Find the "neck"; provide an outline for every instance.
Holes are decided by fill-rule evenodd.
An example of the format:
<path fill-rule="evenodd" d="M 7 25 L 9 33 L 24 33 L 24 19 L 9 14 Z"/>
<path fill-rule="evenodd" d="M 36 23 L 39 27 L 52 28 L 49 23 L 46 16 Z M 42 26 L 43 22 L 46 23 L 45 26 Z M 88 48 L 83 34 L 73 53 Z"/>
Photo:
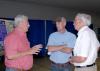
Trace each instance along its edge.
<path fill-rule="evenodd" d="M 65 29 L 61 29 L 63 30 L 59 30 L 58 32 L 63 33 L 67 30 Z"/>
<path fill-rule="evenodd" d="M 85 26 L 86 25 L 82 25 L 79 29 L 79 30 Z"/>
<path fill-rule="evenodd" d="M 22 28 L 17 27 L 14 29 L 16 29 L 20 32 L 27 33 L 21 29 Z"/>

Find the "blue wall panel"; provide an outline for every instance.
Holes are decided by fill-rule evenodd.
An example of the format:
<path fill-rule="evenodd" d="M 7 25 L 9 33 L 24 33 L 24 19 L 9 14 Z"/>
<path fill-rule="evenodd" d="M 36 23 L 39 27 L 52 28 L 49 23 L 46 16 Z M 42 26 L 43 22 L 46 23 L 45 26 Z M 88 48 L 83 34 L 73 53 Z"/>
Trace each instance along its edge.
<path fill-rule="evenodd" d="M 47 45 L 48 39 L 50 34 L 57 31 L 55 22 L 50 20 L 46 20 L 46 43 Z"/>
<path fill-rule="evenodd" d="M 45 51 L 45 21 L 43 20 L 29 20 L 30 27 L 28 32 L 27 33 L 28 40 L 30 41 L 30 45 L 31 47 L 38 44 L 43 44 L 44 49 L 43 47 L 41 51 L 41 53 L 40 51 L 39 56 L 44 56 L 46 54 Z"/>

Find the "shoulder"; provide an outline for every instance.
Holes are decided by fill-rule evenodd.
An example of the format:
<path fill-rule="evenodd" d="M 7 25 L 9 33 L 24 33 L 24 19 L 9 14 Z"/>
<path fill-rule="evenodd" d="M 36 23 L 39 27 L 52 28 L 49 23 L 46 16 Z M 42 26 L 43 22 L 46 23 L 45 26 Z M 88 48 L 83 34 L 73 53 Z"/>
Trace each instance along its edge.
<path fill-rule="evenodd" d="M 93 31 L 90 29 L 86 29 L 80 33 L 81 41 L 84 40 L 82 41 L 90 40 L 91 36 L 92 34 L 93 36 Z"/>
<path fill-rule="evenodd" d="M 94 31 L 89 28 L 85 29 L 84 32 L 83 30 L 81 34 L 84 36 L 88 36 L 92 33 L 94 33 Z"/>
<path fill-rule="evenodd" d="M 66 33 L 71 37 L 77 38 L 76 37 L 76 35 L 72 33 L 67 31 Z"/>
<path fill-rule="evenodd" d="M 7 35 L 4 40 L 4 42 L 9 41 L 10 42 L 11 41 L 15 41 L 17 38 L 16 34 L 15 34 L 11 32 L 12 33 L 7 34 Z"/>
<path fill-rule="evenodd" d="M 95 33 L 93 30 L 88 27 L 89 28 L 87 28 L 82 32 L 85 33 L 89 33 L 87 34 L 91 33 Z"/>
<path fill-rule="evenodd" d="M 59 33 L 57 32 L 53 32 L 55 33 L 51 33 L 49 37 L 54 37 Z"/>

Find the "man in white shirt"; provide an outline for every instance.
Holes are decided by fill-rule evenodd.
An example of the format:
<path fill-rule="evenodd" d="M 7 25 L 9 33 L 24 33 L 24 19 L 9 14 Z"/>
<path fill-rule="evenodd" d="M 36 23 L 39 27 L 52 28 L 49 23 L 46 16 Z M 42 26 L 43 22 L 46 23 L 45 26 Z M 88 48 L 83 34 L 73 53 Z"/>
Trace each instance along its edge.
<path fill-rule="evenodd" d="M 99 40 L 98 42 L 95 32 L 88 27 L 91 23 L 91 16 L 87 14 L 80 13 L 76 15 L 74 25 L 75 29 L 78 31 L 78 35 L 75 46 L 73 52 L 74 52 L 74 56 L 70 58 L 72 59 L 69 61 L 75 65 L 75 71 L 97 71 L 97 68 L 95 63 L 97 56 L 98 47 L 100 46 L 99 44 Z"/>

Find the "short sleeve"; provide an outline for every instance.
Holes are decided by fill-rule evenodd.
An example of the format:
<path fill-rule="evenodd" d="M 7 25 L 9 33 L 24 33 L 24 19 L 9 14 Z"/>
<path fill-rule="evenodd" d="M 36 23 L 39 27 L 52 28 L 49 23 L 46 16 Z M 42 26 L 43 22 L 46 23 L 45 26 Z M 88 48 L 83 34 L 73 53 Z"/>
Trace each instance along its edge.
<path fill-rule="evenodd" d="M 79 46 L 80 50 L 78 52 L 77 56 L 80 56 L 87 57 L 89 53 L 90 49 L 90 45 L 91 45 L 90 41 L 90 37 L 88 33 L 89 32 L 84 32 L 84 34 L 82 34 L 82 36 L 80 40 Z"/>
<path fill-rule="evenodd" d="M 68 47 L 73 48 L 74 48 L 76 40 L 76 36 L 74 35 L 72 35 L 69 40 L 69 44 Z"/>
<path fill-rule="evenodd" d="M 47 50 L 49 45 L 54 45 L 54 38 L 52 34 L 49 36 L 48 42 L 46 48 Z"/>
<path fill-rule="evenodd" d="M 99 48 L 100 48 L 100 44 L 96 36 L 96 47 Z"/>
<path fill-rule="evenodd" d="M 4 47 L 5 55 L 8 56 L 15 55 L 17 52 L 18 45 L 19 41 L 14 37 L 9 38 L 9 37 L 5 39 L 4 42 Z"/>

